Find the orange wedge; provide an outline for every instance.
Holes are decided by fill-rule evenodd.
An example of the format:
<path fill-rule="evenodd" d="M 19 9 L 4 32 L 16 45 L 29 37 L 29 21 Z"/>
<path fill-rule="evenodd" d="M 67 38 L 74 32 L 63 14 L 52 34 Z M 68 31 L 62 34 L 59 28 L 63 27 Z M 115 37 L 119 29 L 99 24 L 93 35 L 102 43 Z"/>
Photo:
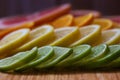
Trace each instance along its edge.
<path fill-rule="evenodd" d="M 65 26 L 71 26 L 73 21 L 73 16 L 69 14 L 68 15 L 64 15 L 64 16 L 58 18 L 52 22 L 52 25 L 56 28 L 64 27 Z"/>
<path fill-rule="evenodd" d="M 87 25 L 92 23 L 92 22 L 94 18 L 93 19 L 93 14 L 89 13 L 91 14 L 89 14 L 82 16 L 76 17 L 74 20 L 74 25 L 79 27 Z"/>
<path fill-rule="evenodd" d="M 101 26 L 102 30 L 106 30 L 112 28 L 113 24 L 113 22 L 111 20 L 102 18 L 98 18 L 100 19 L 94 19 L 93 24 L 97 24 Z"/>
<path fill-rule="evenodd" d="M 33 22 L 25 22 L 25 23 L 18 25 L 15 27 L 13 27 L 3 30 L 0 31 L 0 39 L 6 35 L 7 34 L 13 31 L 23 28 L 32 28 L 34 24 Z"/>

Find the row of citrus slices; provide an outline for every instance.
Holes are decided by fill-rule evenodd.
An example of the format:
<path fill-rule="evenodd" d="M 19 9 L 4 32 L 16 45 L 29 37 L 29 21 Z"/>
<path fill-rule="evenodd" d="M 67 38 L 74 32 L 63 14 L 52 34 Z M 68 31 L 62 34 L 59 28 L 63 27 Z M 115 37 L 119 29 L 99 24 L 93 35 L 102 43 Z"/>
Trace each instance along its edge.
<path fill-rule="evenodd" d="M 17 53 L 17 54 L 10 57 L 5 58 L 0 60 L 0 71 L 22 71 L 35 68 L 38 69 L 42 70 L 44 68 L 56 67 L 60 68 L 65 67 L 82 67 L 91 69 L 91 68 L 112 67 L 120 67 L 120 49 L 120 45 L 113 45 L 107 46 L 106 44 L 102 44 L 94 47 L 89 46 L 91 45 L 83 44 L 85 45 L 81 45 L 70 48 L 61 47 L 53 46 L 47 46 L 41 47 L 39 48 L 35 47 L 32 49 L 28 51 L 22 52 Z"/>
<path fill-rule="evenodd" d="M 30 30 L 27 28 L 22 29 L 14 31 L 7 35 L 3 38 L 0 41 L 0 57 L 2 58 L 9 55 L 14 54 L 21 51 L 25 51 L 30 49 L 36 46 L 38 47 L 46 45 L 59 46 L 71 47 L 76 46 L 82 44 L 89 44 L 93 46 L 104 43 L 107 44 L 114 44 L 119 43 L 120 39 L 120 29 L 114 29 L 102 31 L 100 26 L 98 25 L 90 25 L 79 28 L 77 27 L 67 27 L 55 29 L 50 25 L 42 25 L 44 26 L 39 26 L 38 28 L 31 30 Z"/>

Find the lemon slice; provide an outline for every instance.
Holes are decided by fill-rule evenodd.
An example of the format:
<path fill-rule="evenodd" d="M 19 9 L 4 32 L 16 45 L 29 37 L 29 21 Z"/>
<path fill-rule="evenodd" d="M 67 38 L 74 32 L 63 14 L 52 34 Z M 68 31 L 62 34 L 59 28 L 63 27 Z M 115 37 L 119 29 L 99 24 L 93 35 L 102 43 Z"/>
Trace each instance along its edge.
<path fill-rule="evenodd" d="M 25 44 L 21 46 L 14 51 L 12 52 L 15 53 L 16 52 L 28 50 L 32 48 L 33 47 L 37 46 L 41 46 L 46 45 L 54 39 L 54 31 L 52 26 L 48 25 L 44 25 L 39 27 L 35 29 L 34 29 L 30 32 L 30 36 Z"/>
<path fill-rule="evenodd" d="M 114 29 L 110 30 L 102 31 L 102 43 L 105 43 L 110 45 L 111 44 L 115 44 L 120 42 L 120 29 Z"/>
<path fill-rule="evenodd" d="M 79 29 L 76 27 L 67 27 L 63 28 L 55 29 L 56 38 L 55 41 L 50 44 L 50 45 L 55 46 L 68 46 L 69 45 L 78 39 L 80 35 Z"/>
<path fill-rule="evenodd" d="M 24 43 L 27 39 L 29 35 L 30 30 L 26 28 L 25 29 L 21 29 L 13 32 L 7 35 L 3 38 L 0 40 L 0 54 L 2 57 L 4 53 L 4 55 L 9 53 L 6 53 L 18 47 Z"/>
<path fill-rule="evenodd" d="M 101 29 L 99 25 L 89 25 L 84 27 L 83 27 L 79 29 L 80 31 L 81 36 L 77 41 L 70 45 L 70 47 L 76 46 L 81 44 L 85 44 L 83 43 L 87 44 L 85 43 L 90 44 L 91 44 L 91 45 L 98 40 L 99 40 L 99 39 L 101 36 Z"/>

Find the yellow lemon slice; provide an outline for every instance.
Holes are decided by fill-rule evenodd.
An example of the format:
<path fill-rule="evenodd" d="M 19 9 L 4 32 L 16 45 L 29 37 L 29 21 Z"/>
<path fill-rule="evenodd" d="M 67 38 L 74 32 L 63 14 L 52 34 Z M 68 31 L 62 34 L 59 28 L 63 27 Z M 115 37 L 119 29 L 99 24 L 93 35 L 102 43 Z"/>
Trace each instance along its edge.
<path fill-rule="evenodd" d="M 100 19 L 94 19 L 93 24 L 101 25 L 102 30 L 106 30 L 112 28 L 113 26 L 113 22 L 111 20 L 102 18 L 98 18 Z"/>
<path fill-rule="evenodd" d="M 53 21 L 52 24 L 55 28 L 58 28 L 66 26 L 71 26 L 73 22 L 73 16 L 69 14 L 67 15 L 65 15 Z"/>
<path fill-rule="evenodd" d="M 33 29 L 30 33 L 30 35 L 26 43 L 18 48 L 14 51 L 13 52 L 13 53 L 21 51 L 25 51 L 30 49 L 36 46 L 40 47 L 41 46 L 47 45 L 49 43 L 54 39 L 55 39 L 54 30 L 52 26 L 48 25 L 44 25 L 39 27 L 35 29 Z"/>
<path fill-rule="evenodd" d="M 18 47 L 24 43 L 28 38 L 30 30 L 26 28 L 24 29 L 17 30 L 11 33 L 10 33 L 4 37 L 0 40 L 0 55 L 2 55 L 5 54 L 3 55 L 7 54 L 9 54 L 7 53 L 14 49 Z"/>
<path fill-rule="evenodd" d="M 111 45 L 111 44 L 115 44 L 120 42 L 120 29 L 112 29 L 110 30 L 102 31 L 102 43 L 105 43 Z"/>
<path fill-rule="evenodd" d="M 67 46 L 74 42 L 75 41 L 80 37 L 80 33 L 78 27 L 65 27 L 63 28 L 55 29 L 55 33 L 56 37 L 55 41 L 50 44 L 50 45 L 57 46 Z"/>
<path fill-rule="evenodd" d="M 76 46 L 82 44 L 91 44 L 91 45 L 95 43 L 93 42 L 95 42 L 100 39 L 98 38 L 101 37 L 101 29 L 99 25 L 87 25 L 89 26 L 85 26 L 79 29 L 81 36 L 77 41 L 70 45 L 70 47 Z"/>

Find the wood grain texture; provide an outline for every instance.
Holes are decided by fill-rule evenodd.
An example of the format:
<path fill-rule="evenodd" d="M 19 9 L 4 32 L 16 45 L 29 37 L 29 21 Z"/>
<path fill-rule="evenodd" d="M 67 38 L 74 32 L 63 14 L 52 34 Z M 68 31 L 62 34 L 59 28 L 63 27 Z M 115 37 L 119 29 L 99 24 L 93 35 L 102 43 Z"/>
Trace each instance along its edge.
<path fill-rule="evenodd" d="M 101 71 L 103 72 L 99 71 L 89 71 L 91 72 L 87 71 L 77 71 L 73 70 L 75 71 L 70 72 L 72 71 L 68 72 L 70 71 L 66 72 L 61 72 L 63 71 L 58 72 L 54 71 L 50 72 L 45 71 L 47 72 L 42 72 L 38 73 L 40 72 L 36 72 L 20 73 L 21 74 L 15 73 L 0 73 L 0 80 L 120 80 L 120 71 L 116 70 L 118 71 Z"/>

